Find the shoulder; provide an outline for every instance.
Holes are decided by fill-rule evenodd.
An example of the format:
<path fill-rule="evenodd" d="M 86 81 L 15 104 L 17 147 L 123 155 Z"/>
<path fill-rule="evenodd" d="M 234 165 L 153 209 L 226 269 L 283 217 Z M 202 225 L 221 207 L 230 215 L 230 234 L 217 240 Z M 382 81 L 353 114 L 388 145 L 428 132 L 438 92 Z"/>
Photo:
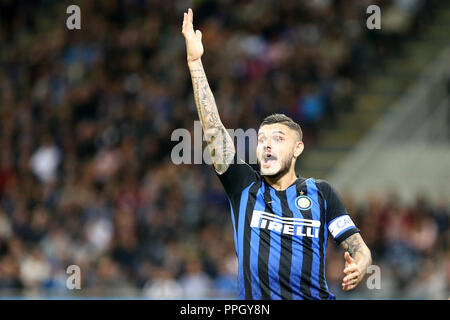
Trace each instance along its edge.
<path fill-rule="evenodd" d="M 316 184 L 318 189 L 322 191 L 323 192 L 328 192 L 332 191 L 333 188 L 329 182 L 325 180 L 321 179 L 315 179 Z"/>
<path fill-rule="evenodd" d="M 305 180 L 305 181 L 309 180 L 314 182 L 319 194 L 326 200 L 329 201 L 333 201 L 337 198 L 339 198 L 339 195 L 335 188 L 331 185 L 331 183 L 326 180 L 322 179 L 318 179 L 310 178 Z"/>
<path fill-rule="evenodd" d="M 320 192 L 329 194 L 328 193 L 333 189 L 331 185 L 328 181 L 321 179 L 317 179 L 312 177 L 306 178 L 301 177 L 298 182 L 301 186 L 303 184 L 315 186 Z"/>

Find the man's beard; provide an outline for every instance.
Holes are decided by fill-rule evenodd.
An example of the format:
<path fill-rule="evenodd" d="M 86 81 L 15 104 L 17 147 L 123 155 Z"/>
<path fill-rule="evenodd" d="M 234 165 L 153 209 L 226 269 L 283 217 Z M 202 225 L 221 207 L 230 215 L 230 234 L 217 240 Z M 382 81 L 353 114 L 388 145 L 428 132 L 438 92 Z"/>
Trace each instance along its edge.
<path fill-rule="evenodd" d="M 291 154 L 286 157 L 287 158 L 282 159 L 281 164 L 280 170 L 277 173 L 268 175 L 267 174 L 263 174 L 261 168 L 261 163 L 258 158 L 258 164 L 260 168 L 261 175 L 268 177 L 271 179 L 277 180 L 279 178 L 283 176 L 288 172 L 289 172 L 291 165 L 292 154 Z"/>

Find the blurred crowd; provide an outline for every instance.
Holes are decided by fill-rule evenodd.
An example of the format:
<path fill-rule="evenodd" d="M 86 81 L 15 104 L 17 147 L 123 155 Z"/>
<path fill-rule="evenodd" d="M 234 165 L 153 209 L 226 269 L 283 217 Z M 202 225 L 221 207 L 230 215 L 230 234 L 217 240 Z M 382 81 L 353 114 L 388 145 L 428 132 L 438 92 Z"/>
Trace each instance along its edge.
<path fill-rule="evenodd" d="M 352 95 L 366 78 L 372 62 L 389 54 L 389 47 L 365 28 L 367 5 L 372 4 L 386 5 L 412 25 L 420 22 L 419 9 L 428 10 L 434 1 L 365 1 L 361 0 L 269 1 L 161 1 L 154 0 L 29 1 L 0 0 L 0 295 L 29 294 L 66 295 L 67 266 L 78 265 L 81 271 L 81 289 L 71 294 L 99 296 L 139 296 L 153 298 L 236 297 L 237 266 L 228 202 L 213 169 L 205 165 L 174 165 L 170 159 L 172 131 L 177 128 L 192 130 L 197 117 L 186 60 L 185 45 L 181 30 L 183 12 L 189 7 L 194 8 L 194 27 L 202 30 L 205 50 L 203 61 L 224 124 L 231 128 L 255 128 L 267 114 L 284 111 L 302 125 L 309 146 L 314 146 L 318 126 L 334 126 L 337 111 L 352 112 Z M 393 296 L 415 294 L 421 297 L 440 297 L 449 293 L 450 274 L 449 239 L 449 210 L 446 204 L 428 204 L 422 199 L 413 206 L 399 206 L 398 202 L 369 199 L 363 204 L 347 203 L 373 252 L 374 260 L 381 268 L 384 288 Z M 339 291 L 344 253 L 330 242 L 327 272 L 329 283 Z M 66 7 L 76 3 L 81 8 L 81 30 L 67 30 Z"/>
<path fill-rule="evenodd" d="M 349 197 L 344 196 L 346 206 L 366 243 L 371 250 L 374 267 L 369 270 L 368 274 L 361 284 L 352 293 L 345 293 L 340 290 L 344 265 L 343 251 L 338 249 L 335 245 L 329 245 L 327 253 L 327 280 L 331 283 L 338 298 L 347 298 L 412 299 L 450 299 L 450 208 L 448 198 L 442 198 L 438 203 L 431 203 L 421 195 L 417 195 L 414 203 L 408 205 L 404 204 L 394 192 L 387 195 L 375 194 L 367 195 L 367 202 L 357 204 Z M 379 271 L 379 281 L 376 279 Z"/>

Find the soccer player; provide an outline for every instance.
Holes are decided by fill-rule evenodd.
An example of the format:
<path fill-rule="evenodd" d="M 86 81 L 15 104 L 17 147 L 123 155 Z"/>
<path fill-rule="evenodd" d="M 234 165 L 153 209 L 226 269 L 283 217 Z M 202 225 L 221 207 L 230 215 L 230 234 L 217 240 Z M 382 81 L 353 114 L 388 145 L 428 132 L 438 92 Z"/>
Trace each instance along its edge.
<path fill-rule="evenodd" d="M 221 122 L 214 98 L 208 83 L 201 60 L 203 49 L 201 32 L 193 29 L 193 13 L 190 8 L 184 15 L 182 30 L 186 42 L 187 62 L 192 80 L 196 105 L 200 119 L 217 174 L 228 196 L 230 202 L 235 244 L 238 261 L 238 299 L 335 299 L 334 295 L 329 291 L 325 276 L 325 261 L 328 233 L 344 248 L 345 265 L 342 290 L 352 290 L 361 281 L 371 262 L 371 253 L 351 219 L 340 197 L 326 181 L 297 177 L 294 170 L 296 159 L 303 153 L 302 131 L 299 125 L 290 118 L 282 114 L 276 114 L 266 117 L 259 127 L 256 152 L 260 173 L 237 157 L 232 139 Z"/>

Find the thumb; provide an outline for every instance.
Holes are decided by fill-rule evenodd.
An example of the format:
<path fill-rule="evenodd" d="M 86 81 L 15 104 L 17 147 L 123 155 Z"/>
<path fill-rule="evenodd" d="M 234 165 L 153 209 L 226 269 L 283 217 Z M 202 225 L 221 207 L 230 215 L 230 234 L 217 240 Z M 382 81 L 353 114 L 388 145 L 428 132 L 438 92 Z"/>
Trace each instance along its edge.
<path fill-rule="evenodd" d="M 346 262 L 350 264 L 351 262 L 352 264 L 354 260 L 350 255 L 348 251 L 347 250 L 344 254 L 344 259 L 345 257 Z"/>
<path fill-rule="evenodd" d="M 200 41 L 202 38 L 202 34 L 200 30 L 196 30 L 196 32 L 195 32 L 197 37 L 198 37 Z"/>

